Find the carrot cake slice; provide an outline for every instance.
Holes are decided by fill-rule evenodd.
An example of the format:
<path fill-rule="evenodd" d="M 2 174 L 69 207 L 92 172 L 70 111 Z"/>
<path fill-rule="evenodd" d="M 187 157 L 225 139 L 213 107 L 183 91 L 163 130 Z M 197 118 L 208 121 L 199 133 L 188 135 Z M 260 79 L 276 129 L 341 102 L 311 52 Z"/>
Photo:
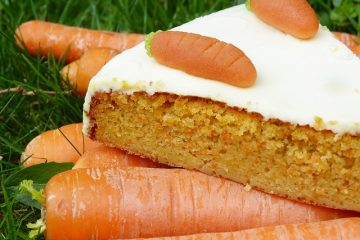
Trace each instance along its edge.
<path fill-rule="evenodd" d="M 126 51 L 112 59 L 91 81 L 84 104 L 84 132 L 92 138 L 162 163 L 201 171 L 210 174 L 222 176 L 264 191 L 304 202 L 336 208 L 360 211 L 360 60 L 344 45 L 336 39 L 326 27 L 320 27 L 315 37 L 308 40 L 301 40 L 280 31 L 258 19 L 244 4 L 198 18 L 172 30 L 195 33 L 232 44 L 243 51 L 256 67 L 257 77 L 255 84 L 247 88 L 241 88 L 221 82 L 194 76 L 179 70 L 162 65 L 147 55 L 144 43 Z"/>

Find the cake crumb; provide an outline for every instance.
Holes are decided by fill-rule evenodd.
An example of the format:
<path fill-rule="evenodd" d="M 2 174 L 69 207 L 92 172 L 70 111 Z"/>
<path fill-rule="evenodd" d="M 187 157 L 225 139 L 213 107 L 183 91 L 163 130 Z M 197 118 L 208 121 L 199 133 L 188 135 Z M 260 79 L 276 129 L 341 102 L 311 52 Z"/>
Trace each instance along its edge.
<path fill-rule="evenodd" d="M 249 191 L 253 188 L 248 184 L 246 184 L 244 188 L 245 191 Z"/>
<path fill-rule="evenodd" d="M 328 124 L 334 126 L 338 124 L 338 122 L 336 121 L 328 121 Z"/>
<path fill-rule="evenodd" d="M 314 119 L 314 128 L 317 130 L 321 130 L 325 129 L 326 124 L 325 124 L 324 120 L 320 117 L 319 116 L 315 116 Z"/>
<path fill-rule="evenodd" d="M 348 189 L 344 188 L 346 189 L 343 189 L 342 188 L 341 193 L 346 195 L 350 193 L 349 192 Z"/>

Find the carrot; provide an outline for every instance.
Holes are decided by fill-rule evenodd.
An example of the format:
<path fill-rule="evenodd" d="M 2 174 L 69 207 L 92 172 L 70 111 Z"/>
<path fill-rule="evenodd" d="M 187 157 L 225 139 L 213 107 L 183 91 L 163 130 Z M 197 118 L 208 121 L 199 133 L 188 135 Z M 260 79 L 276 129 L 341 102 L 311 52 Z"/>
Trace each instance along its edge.
<path fill-rule="evenodd" d="M 359 58 L 360 56 L 360 45 L 357 45 L 353 47 L 351 49 Z"/>
<path fill-rule="evenodd" d="M 108 48 L 92 48 L 85 51 L 81 58 L 71 63 L 63 68 L 60 73 L 64 79 L 68 78 L 72 84 L 76 86 L 76 90 L 80 95 L 85 96 L 89 82 L 93 76 L 95 76 L 98 71 L 109 61 L 115 56 L 120 53 L 119 51 L 114 49 Z"/>
<path fill-rule="evenodd" d="M 266 23 L 286 33 L 288 33 L 298 38 L 303 39 L 309 39 L 315 36 L 318 30 L 319 26 L 319 22 L 317 16 L 315 12 L 307 1 L 307 0 L 248 0 L 247 4 L 251 9 L 257 17 Z"/>
<path fill-rule="evenodd" d="M 45 189 L 46 199 L 46 238 L 54 240 L 63 239 L 106 239 L 169 236 L 176 236 L 196 233 L 234 231 L 250 228 L 282 224 L 301 223 L 327 220 L 357 215 L 356 213 L 313 206 L 291 201 L 254 190 L 248 190 L 241 185 L 231 181 L 193 171 L 181 169 L 141 168 L 109 169 L 95 168 L 91 169 L 76 169 L 58 174 L 49 181 Z"/>
<path fill-rule="evenodd" d="M 300 240 L 351 240 L 360 239 L 360 218 L 344 218 L 335 220 L 299 224 L 283 225 L 273 226 L 269 227 L 257 228 L 234 232 L 216 233 L 210 233 L 190 235 L 177 237 L 172 237 L 150 238 L 153 240 L 213 240 L 217 239 L 220 240 L 224 239 L 229 240 L 233 239 L 250 240 L 273 240 L 277 239 Z"/>
<path fill-rule="evenodd" d="M 83 135 L 82 130 L 82 123 L 76 123 L 61 127 L 57 129 L 47 131 L 39 135 L 30 141 L 22 155 L 21 160 L 24 166 L 29 166 L 41 163 L 48 162 L 76 162 L 79 157 L 87 150 L 95 147 L 101 144 Z"/>
<path fill-rule="evenodd" d="M 358 40 L 357 36 L 348 33 L 340 32 L 333 32 L 334 36 L 340 41 L 346 45 L 350 49 L 357 45 L 358 45 Z"/>
<path fill-rule="evenodd" d="M 342 32 L 333 32 L 334 35 L 337 39 L 343 43 L 349 48 L 358 56 L 360 57 L 360 46 L 358 41 L 358 37 L 354 35 Z"/>
<path fill-rule="evenodd" d="M 155 168 L 157 167 L 161 167 L 165 168 L 167 166 L 159 163 L 154 162 L 149 159 L 126 153 L 126 152 L 116 148 L 110 147 L 103 145 L 101 145 L 92 149 L 91 149 L 83 154 L 78 160 L 73 168 L 73 169 L 82 168 L 111 168 L 132 166 L 135 167 L 151 167 Z"/>
<path fill-rule="evenodd" d="M 146 39 L 146 46 L 149 55 L 154 57 L 159 63 L 172 68 L 178 69 L 192 75 L 222 82 L 240 87 L 248 87 L 254 84 L 257 75 L 255 67 L 249 58 L 238 48 L 231 44 L 226 43 L 214 38 L 206 37 L 198 34 L 173 31 L 167 31 L 165 32 L 158 32 L 149 34 Z"/>
<path fill-rule="evenodd" d="M 76 60 L 70 63 L 63 67 L 60 71 L 60 75 L 61 75 L 63 79 L 67 79 L 69 80 L 71 84 L 76 84 L 76 80 L 78 68 L 78 65 L 79 59 Z M 78 85 L 76 85 L 76 90 L 78 89 Z"/>
<path fill-rule="evenodd" d="M 42 56 L 48 56 L 48 54 L 53 53 L 56 59 L 62 59 L 66 56 L 66 62 L 70 62 L 80 58 L 87 48 L 102 47 L 106 47 L 115 49 L 121 51 L 133 47 L 143 40 L 143 34 L 117 33 L 106 31 L 100 31 L 68 26 L 44 21 L 34 20 L 24 23 L 19 26 L 16 31 L 16 38 L 17 44 L 21 47 L 26 47 L 30 54 L 35 55 L 39 53 Z"/>

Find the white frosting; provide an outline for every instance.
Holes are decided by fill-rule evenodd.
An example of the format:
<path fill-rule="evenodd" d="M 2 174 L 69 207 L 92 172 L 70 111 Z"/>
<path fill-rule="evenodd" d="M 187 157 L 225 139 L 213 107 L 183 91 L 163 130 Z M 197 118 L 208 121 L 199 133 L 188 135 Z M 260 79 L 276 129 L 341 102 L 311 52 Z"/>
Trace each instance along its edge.
<path fill-rule="evenodd" d="M 143 43 L 116 56 L 91 80 L 84 104 L 84 128 L 86 132 L 89 120 L 85 112 L 89 111 L 91 97 L 95 92 L 102 91 L 118 90 L 130 94 L 136 91 L 145 91 L 149 94 L 156 92 L 163 92 L 181 95 L 207 98 L 225 103 L 230 106 L 244 108 L 251 112 L 259 113 L 266 119 L 274 118 L 294 124 L 311 126 L 317 129 L 328 129 L 339 135 L 346 133 L 355 134 L 360 134 L 360 61 L 347 47 L 337 40 L 333 36 L 325 27 L 321 27 L 315 37 L 309 40 L 300 40 L 282 32 L 262 22 L 252 12 L 247 10 L 243 4 L 203 17 L 198 18 L 172 30 L 197 33 L 206 36 L 213 37 L 236 46 L 245 52 L 254 64 L 257 70 L 258 76 L 255 85 L 249 88 L 239 88 L 220 82 L 196 77 L 181 71 L 158 64 L 154 59 L 148 56 Z"/>

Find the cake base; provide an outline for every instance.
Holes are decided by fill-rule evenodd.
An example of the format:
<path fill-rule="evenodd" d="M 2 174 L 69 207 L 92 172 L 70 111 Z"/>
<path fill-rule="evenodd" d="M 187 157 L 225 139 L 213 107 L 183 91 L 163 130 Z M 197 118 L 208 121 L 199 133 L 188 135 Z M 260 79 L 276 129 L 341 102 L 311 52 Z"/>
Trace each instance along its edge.
<path fill-rule="evenodd" d="M 343 135 L 337 138 L 332 131 L 319 131 L 307 126 L 297 126 L 277 120 L 264 120 L 261 115 L 248 112 L 242 109 L 229 107 L 224 104 L 206 99 L 161 93 L 149 95 L 141 91 L 127 96 L 118 92 L 111 93 L 97 93 L 92 97 L 89 115 L 90 122 L 88 131 L 91 138 L 110 144 L 119 148 L 169 165 L 198 170 L 208 174 L 217 175 L 251 186 L 269 193 L 312 204 L 342 209 L 360 211 L 360 136 Z"/>

